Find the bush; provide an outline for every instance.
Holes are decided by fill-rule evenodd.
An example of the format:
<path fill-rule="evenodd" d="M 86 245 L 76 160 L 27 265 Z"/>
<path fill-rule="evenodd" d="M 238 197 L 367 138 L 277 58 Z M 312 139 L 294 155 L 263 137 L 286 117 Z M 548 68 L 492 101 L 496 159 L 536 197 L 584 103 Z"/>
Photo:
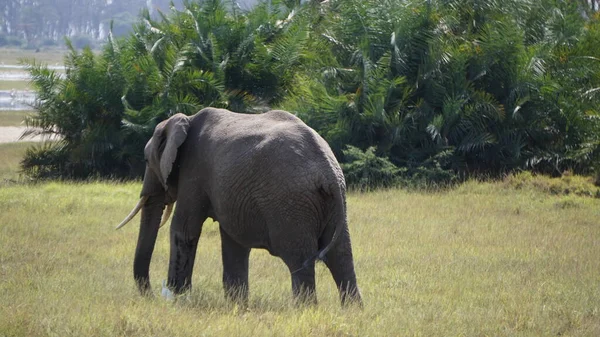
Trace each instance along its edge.
<path fill-rule="evenodd" d="M 447 168 L 453 155 L 453 151 L 448 150 L 439 153 L 430 158 L 414 168 L 407 170 L 408 174 L 402 180 L 402 185 L 407 187 L 423 189 L 438 188 L 442 188 L 450 186 L 457 182 L 459 179 L 458 175 L 451 169 Z"/>
<path fill-rule="evenodd" d="M 88 52 L 68 56 L 65 76 L 33 68 L 33 82 L 39 93 L 40 126 L 47 131 L 58 130 L 69 145 L 71 157 L 93 169 L 88 174 L 115 175 L 116 168 L 127 173 L 140 165 L 143 146 L 157 123 L 176 112 L 190 114 L 207 105 L 252 113 L 280 107 L 292 111 L 325 138 L 339 157 L 347 147 L 349 161 L 345 166 L 350 184 L 362 189 L 400 184 L 425 188 L 447 186 L 466 176 L 499 177 L 519 169 L 558 174 L 568 169 L 579 174 L 599 174 L 600 153 L 600 110 L 600 15 L 584 18 L 576 2 L 554 1 L 508 1 L 473 7 L 469 1 L 398 1 L 380 2 L 364 0 L 298 1 L 261 1 L 249 11 L 232 10 L 230 0 L 185 2 L 184 10 L 174 9 L 156 19 L 144 10 L 130 34 L 119 40 L 110 37 L 101 55 Z M 133 18 L 125 14 L 116 16 L 113 27 L 115 35 Z M 74 36 L 71 49 L 78 50 L 92 42 L 88 36 Z"/>
<path fill-rule="evenodd" d="M 48 143 L 38 146 L 33 146 L 28 148 L 22 161 L 21 160 L 21 165 L 24 174 L 33 179 L 47 179 L 66 178 L 65 173 L 67 173 L 66 166 L 68 162 L 68 153 L 63 146 L 52 143 Z"/>
<path fill-rule="evenodd" d="M 370 147 L 364 152 L 358 148 L 349 145 L 343 152 L 349 162 L 342 164 L 342 166 L 348 187 L 364 191 L 382 187 L 391 187 L 396 185 L 398 174 L 402 171 L 386 158 L 378 157 L 375 153 L 375 147 Z"/>
<path fill-rule="evenodd" d="M 23 170 L 29 175 L 35 178 L 48 178 L 83 179 L 96 176 L 111 177 L 127 177 L 141 175 L 136 169 L 138 162 L 144 162 L 140 157 L 143 152 L 142 141 L 134 137 L 129 137 L 121 131 L 125 108 L 121 99 L 124 91 L 124 81 L 118 58 L 109 49 L 102 55 L 96 55 L 87 47 L 80 53 L 68 42 L 70 50 L 65 59 L 66 72 L 64 76 L 56 71 L 34 62 L 28 65 L 28 69 L 32 77 L 32 84 L 37 90 L 37 97 L 34 106 L 38 113 L 26 119 L 29 134 L 43 134 L 59 136 L 61 144 L 33 149 L 28 153 L 22 164 Z M 105 48 L 113 48 L 110 44 Z"/>

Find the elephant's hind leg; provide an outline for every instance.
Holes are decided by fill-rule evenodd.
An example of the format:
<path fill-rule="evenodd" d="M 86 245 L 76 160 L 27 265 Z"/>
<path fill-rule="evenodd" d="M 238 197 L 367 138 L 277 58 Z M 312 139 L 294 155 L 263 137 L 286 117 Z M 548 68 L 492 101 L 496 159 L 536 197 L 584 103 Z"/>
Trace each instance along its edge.
<path fill-rule="evenodd" d="M 338 241 L 326 255 L 325 262 L 335 281 L 338 289 L 342 305 L 346 305 L 350 303 L 355 303 L 362 307 L 362 298 L 357 284 L 349 235 L 347 231 L 343 231 L 345 232 L 340 236 Z"/>
<path fill-rule="evenodd" d="M 228 298 L 245 306 L 248 302 L 249 282 L 248 283 L 249 263 L 249 259 L 250 249 L 242 246 L 235 241 L 220 227 L 221 240 L 222 246 L 223 278 L 223 283 L 225 294 Z"/>
<path fill-rule="evenodd" d="M 311 259 L 312 254 L 301 254 L 303 255 L 285 256 L 281 256 L 290 270 L 292 283 L 292 291 L 295 298 L 300 304 L 317 304 L 316 288 L 315 283 L 315 261 Z"/>

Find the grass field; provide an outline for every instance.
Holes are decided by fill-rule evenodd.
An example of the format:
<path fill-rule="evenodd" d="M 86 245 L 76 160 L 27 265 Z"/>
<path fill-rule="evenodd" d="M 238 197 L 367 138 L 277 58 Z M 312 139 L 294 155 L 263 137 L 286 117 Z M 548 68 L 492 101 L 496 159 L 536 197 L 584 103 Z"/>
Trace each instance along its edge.
<path fill-rule="evenodd" d="M 25 69 L 18 67 L 22 60 L 31 60 L 35 59 L 38 62 L 52 66 L 58 66 L 63 65 L 64 61 L 65 50 L 57 49 L 48 49 L 37 52 L 33 50 L 13 49 L 7 48 L 0 48 L 0 63 L 3 67 L 0 68 L 0 90 L 31 90 L 32 87 L 28 80 L 2 80 L 2 74 L 17 73 L 27 73 Z M 57 71 L 62 72 L 62 70 L 58 70 Z"/>
<path fill-rule="evenodd" d="M 364 309 L 341 309 L 332 278 L 322 263 L 317 266 L 318 307 L 297 308 L 292 304 L 289 274 L 281 261 L 260 250 L 252 251 L 250 270 L 251 303 L 246 311 L 224 301 L 221 283 L 220 245 L 217 225 L 209 221 L 204 226 L 194 273 L 194 289 L 188 299 L 168 303 L 161 298 L 144 299 L 137 294 L 132 277 L 132 262 L 137 236 L 139 217 L 119 232 L 113 227 L 124 218 L 138 200 L 140 184 L 94 182 L 79 184 L 50 182 L 37 184 L 0 184 L 0 336 L 369 336 L 600 336 L 600 199 L 587 197 L 550 195 L 522 186 L 516 190 L 511 183 L 468 183 L 451 191 L 432 193 L 393 190 L 364 194 L 350 193 L 348 206 L 358 279 L 365 303 Z M 168 262 L 168 227 L 160 231 L 151 267 L 151 276 L 155 294 L 159 294 L 161 281 L 166 278 Z M 26 144 L 0 144 L 0 154 L 5 162 L 17 162 Z M 9 174 L 15 167 L 0 167 L 0 174 Z"/>
<path fill-rule="evenodd" d="M 39 60 L 49 65 L 62 65 L 64 61 L 64 56 L 67 51 L 60 49 L 47 49 L 37 52 L 33 50 L 13 49 L 9 48 L 0 48 L 0 64 L 7 64 L 11 65 L 18 64 L 21 59 L 34 59 Z"/>
<path fill-rule="evenodd" d="M 29 142 L 20 142 L 16 143 L 0 143 L 0 159 L 0 189 L 2 189 L 5 184 L 12 184 L 15 182 L 22 182 L 23 178 L 20 174 L 19 162 L 25 153 L 27 148 L 33 144 Z"/>
<path fill-rule="evenodd" d="M 13 90 L 11 89 L 18 90 L 31 90 L 32 86 L 29 81 L 0 81 L 0 90 Z"/>
<path fill-rule="evenodd" d="M 292 304 L 289 274 L 282 262 L 263 251 L 252 251 L 250 272 L 251 295 L 249 308 L 243 311 L 224 300 L 221 282 L 220 244 L 217 225 L 209 221 L 204 226 L 194 273 L 194 289 L 188 299 L 172 303 L 159 298 L 143 299 L 136 292 L 131 271 L 139 218 L 121 231 L 113 231 L 114 226 L 132 209 L 139 195 L 140 183 L 51 183 L 29 184 L 19 173 L 18 163 L 31 143 L 0 143 L 0 317 L 0 336 L 186 336 L 190 335 L 229 336 L 599 336 L 600 330 L 600 202 L 598 191 L 587 179 L 567 176 L 562 179 L 538 178 L 522 175 L 494 183 L 469 182 L 453 190 L 435 193 L 394 190 L 363 194 L 351 193 L 348 200 L 349 214 L 359 284 L 362 290 L 366 308 L 340 309 L 332 277 L 322 264 L 317 265 L 318 307 L 298 308 Z M 161 281 L 166 278 L 168 263 L 168 228 L 159 233 L 151 271 L 154 293 L 158 295 Z M 0 125 L 10 125 L 22 119 L 24 113 L 15 113 L 13 117 L 1 112 Z"/>
<path fill-rule="evenodd" d="M 0 127 L 5 126 L 25 126 L 24 121 L 26 117 L 35 113 L 34 111 L 0 111 Z"/>

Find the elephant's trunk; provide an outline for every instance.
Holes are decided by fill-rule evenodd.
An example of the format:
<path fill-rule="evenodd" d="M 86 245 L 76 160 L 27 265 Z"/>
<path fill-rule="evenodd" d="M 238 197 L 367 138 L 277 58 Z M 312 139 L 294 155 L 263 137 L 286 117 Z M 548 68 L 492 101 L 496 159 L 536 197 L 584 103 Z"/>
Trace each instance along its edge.
<path fill-rule="evenodd" d="M 142 210 L 142 216 L 139 234 L 134 261 L 134 277 L 140 291 L 143 295 L 151 293 L 149 274 L 149 267 L 157 236 L 163 212 L 165 206 L 164 201 L 164 196 L 154 196 L 149 198 L 144 204 Z"/>

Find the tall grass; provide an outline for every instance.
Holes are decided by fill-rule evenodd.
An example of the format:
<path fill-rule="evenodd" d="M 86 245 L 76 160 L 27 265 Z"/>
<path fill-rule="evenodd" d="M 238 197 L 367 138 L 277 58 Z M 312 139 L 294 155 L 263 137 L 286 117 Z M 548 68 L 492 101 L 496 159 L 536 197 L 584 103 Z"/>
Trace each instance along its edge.
<path fill-rule="evenodd" d="M 189 298 L 172 303 L 159 298 L 144 299 L 137 294 L 132 277 L 132 261 L 138 229 L 134 223 L 118 232 L 112 228 L 127 214 L 138 198 L 140 184 L 93 183 L 81 184 L 46 183 L 0 187 L 0 336 L 181 336 L 196 335 L 219 336 L 544 336 L 600 336 L 600 224 L 600 200 L 575 196 L 550 196 L 528 189 L 515 190 L 505 184 L 477 183 L 473 182 L 444 193 L 423 193 L 394 190 L 363 194 L 352 193 L 348 199 L 349 217 L 359 283 L 365 302 L 365 309 L 341 309 L 333 281 L 322 263 L 317 266 L 318 307 L 297 308 L 292 304 L 289 274 L 282 262 L 263 251 L 252 251 L 250 267 L 250 305 L 245 311 L 223 300 L 218 226 L 209 221 L 204 225 L 194 272 L 194 289 Z M 166 278 L 168 259 L 168 230 L 161 229 L 151 267 L 152 286 L 158 296 L 161 280 Z"/>

